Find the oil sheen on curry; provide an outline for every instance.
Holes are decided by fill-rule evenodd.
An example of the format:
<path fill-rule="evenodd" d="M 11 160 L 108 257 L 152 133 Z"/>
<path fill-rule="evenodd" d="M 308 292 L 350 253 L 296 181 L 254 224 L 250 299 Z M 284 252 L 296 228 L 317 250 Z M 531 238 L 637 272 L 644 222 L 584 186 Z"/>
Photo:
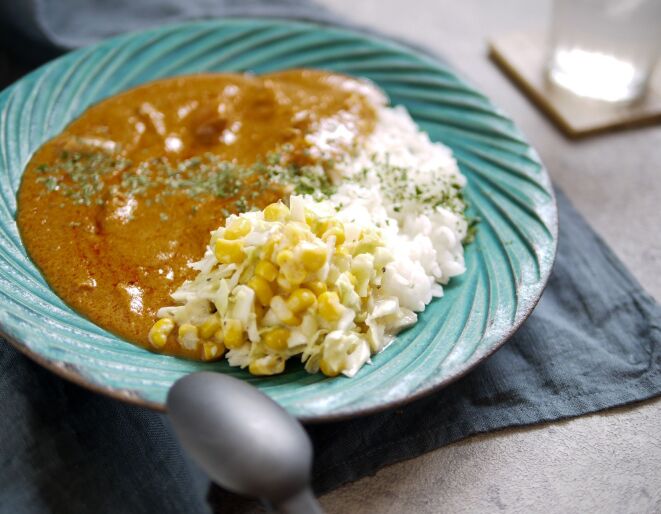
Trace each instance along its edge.
<path fill-rule="evenodd" d="M 36 152 L 26 169 L 19 193 L 18 225 L 27 250 L 57 294 L 92 321 L 126 339 L 151 349 L 146 337 L 160 307 L 171 303 L 170 294 L 195 273 L 187 265 L 202 258 L 211 230 L 217 228 L 229 214 L 266 206 L 284 195 L 292 180 L 313 190 L 324 186 L 323 180 L 307 184 L 302 179 L 305 167 L 322 159 L 332 159 L 350 150 L 372 131 L 376 115 L 364 83 L 345 76 L 312 70 L 292 70 L 269 75 L 213 74 L 176 77 L 153 82 L 119 94 L 94 105 Z M 199 354 L 170 341 L 160 351 L 199 360 Z"/>

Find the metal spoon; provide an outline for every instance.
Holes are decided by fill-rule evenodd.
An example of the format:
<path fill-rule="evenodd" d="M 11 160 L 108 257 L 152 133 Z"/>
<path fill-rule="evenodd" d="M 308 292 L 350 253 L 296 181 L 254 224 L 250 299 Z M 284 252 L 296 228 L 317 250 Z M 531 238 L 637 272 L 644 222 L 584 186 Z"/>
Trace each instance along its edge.
<path fill-rule="evenodd" d="M 168 392 L 167 409 L 176 433 L 185 448 L 214 481 L 231 491 L 265 500 L 283 514 L 321 514 L 322 511 L 309 486 L 312 458 L 312 445 L 303 427 L 280 406 L 256 388 L 243 381 L 218 373 L 198 372 L 178 380 Z"/>

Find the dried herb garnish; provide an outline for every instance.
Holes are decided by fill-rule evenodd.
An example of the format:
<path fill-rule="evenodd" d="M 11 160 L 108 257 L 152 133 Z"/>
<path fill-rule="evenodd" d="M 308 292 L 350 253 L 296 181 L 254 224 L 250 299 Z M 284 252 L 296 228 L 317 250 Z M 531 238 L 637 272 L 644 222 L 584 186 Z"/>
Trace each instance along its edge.
<path fill-rule="evenodd" d="M 36 169 L 40 176 L 36 180 L 44 185 L 44 194 L 57 193 L 69 197 L 75 204 L 84 205 L 103 204 L 105 198 L 123 195 L 150 196 L 149 202 L 163 204 L 170 196 L 182 194 L 201 199 L 212 197 L 228 200 L 232 208 L 239 212 L 250 210 L 262 191 L 270 189 L 285 193 L 308 194 L 320 199 L 330 197 L 336 189 L 330 180 L 328 173 L 336 163 L 331 160 L 319 160 L 317 164 L 297 164 L 292 157 L 293 149 L 286 145 L 278 151 L 270 153 L 262 160 L 248 166 L 225 160 L 213 153 L 205 153 L 176 163 L 164 156 L 139 163 L 135 166 L 127 160 L 102 150 L 83 152 L 63 151 L 53 163 L 39 165 Z M 388 158 L 382 159 L 372 156 L 371 165 L 347 179 L 368 188 L 376 175 L 380 191 L 395 213 L 405 212 L 413 204 L 429 210 L 444 208 L 464 217 L 467 206 L 460 184 L 441 169 L 428 171 L 424 183 L 411 180 L 414 169 L 393 165 Z M 474 237 L 476 219 L 470 219 L 466 243 Z M 230 210 L 223 208 L 222 215 L 229 216 Z M 160 219 L 167 222 L 167 216 L 162 215 Z"/>
<path fill-rule="evenodd" d="M 160 157 L 131 166 L 130 161 L 97 150 L 92 152 L 73 152 L 63 151 L 53 163 L 39 165 L 36 169 L 39 174 L 37 181 L 44 184 L 45 193 L 57 192 L 72 199 L 75 204 L 90 205 L 101 202 L 106 192 L 112 195 L 153 196 L 153 202 L 162 203 L 170 195 L 185 194 L 191 197 L 213 197 L 233 200 L 237 210 L 242 211 L 250 209 L 254 201 L 264 189 L 278 189 L 299 194 L 311 194 L 328 196 L 334 189 L 322 165 L 300 165 L 293 163 L 287 151 L 275 152 L 250 166 L 241 165 L 233 161 L 227 161 L 212 153 L 206 153 L 175 163 L 166 157 Z"/>

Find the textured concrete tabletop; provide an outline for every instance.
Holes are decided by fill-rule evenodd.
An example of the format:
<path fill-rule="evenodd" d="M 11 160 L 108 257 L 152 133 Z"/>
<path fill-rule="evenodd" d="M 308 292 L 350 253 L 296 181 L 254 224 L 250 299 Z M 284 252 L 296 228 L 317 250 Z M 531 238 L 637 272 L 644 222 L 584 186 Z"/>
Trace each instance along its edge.
<path fill-rule="evenodd" d="M 508 430 L 469 439 L 381 470 L 376 475 L 336 490 L 321 499 L 328 513 L 532 513 L 661 513 L 661 401 L 657 400 L 570 420 L 524 429 Z M 577 142 L 568 141 L 535 109 L 486 57 L 488 37 L 518 29 L 543 28 L 548 20 L 550 3 L 543 0 L 407 0 L 322 0 L 324 4 L 353 21 L 423 45 L 445 56 L 459 71 L 515 120 L 544 161 L 555 183 L 559 185 L 652 295 L 661 300 L 661 126 L 612 134 Z"/>

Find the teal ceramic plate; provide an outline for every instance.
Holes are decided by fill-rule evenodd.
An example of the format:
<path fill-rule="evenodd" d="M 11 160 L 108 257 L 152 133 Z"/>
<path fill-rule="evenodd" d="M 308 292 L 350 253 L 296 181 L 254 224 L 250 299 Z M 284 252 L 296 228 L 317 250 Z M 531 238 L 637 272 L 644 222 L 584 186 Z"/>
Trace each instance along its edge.
<path fill-rule="evenodd" d="M 170 386 L 181 376 L 197 370 L 215 370 L 248 380 L 301 419 L 312 421 L 345 418 L 397 405 L 425 394 L 458 378 L 502 345 L 530 313 L 541 294 L 554 260 L 557 224 L 555 202 L 547 172 L 515 126 L 484 97 L 440 63 L 398 44 L 342 29 L 290 21 L 237 19 L 189 23 L 126 35 L 69 54 L 38 69 L 0 94 L 0 324 L 3 335 L 30 357 L 60 375 L 92 389 L 134 403 L 161 409 Z M 78 315 L 53 293 L 26 254 L 15 223 L 16 195 L 22 172 L 32 153 L 93 103 L 128 88 L 161 77 L 207 71 L 250 71 L 259 73 L 294 67 L 322 68 L 371 79 L 387 92 L 393 104 L 403 104 L 430 137 L 451 147 L 468 181 L 466 193 L 473 214 L 481 218 L 476 239 L 466 250 L 467 272 L 450 283 L 444 298 L 434 301 L 415 324 L 352 379 L 309 375 L 299 367 L 273 378 L 257 378 L 221 363 L 197 363 L 154 354 L 119 339 Z"/>

